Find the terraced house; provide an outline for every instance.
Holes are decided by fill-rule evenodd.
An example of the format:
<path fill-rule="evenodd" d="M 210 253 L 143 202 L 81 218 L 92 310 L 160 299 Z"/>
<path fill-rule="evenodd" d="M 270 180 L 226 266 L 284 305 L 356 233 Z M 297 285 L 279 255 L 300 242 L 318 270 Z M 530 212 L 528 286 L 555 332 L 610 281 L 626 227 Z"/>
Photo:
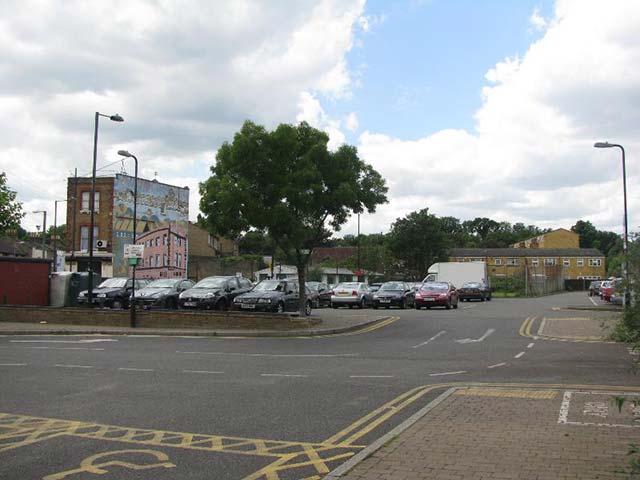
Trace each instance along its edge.
<path fill-rule="evenodd" d="M 450 261 L 486 261 L 490 277 L 547 278 L 556 278 L 564 280 L 594 280 L 606 278 L 605 256 L 597 249 L 579 247 L 579 235 L 566 229 L 559 229 L 519 242 L 507 248 L 453 248 L 450 253 Z"/>

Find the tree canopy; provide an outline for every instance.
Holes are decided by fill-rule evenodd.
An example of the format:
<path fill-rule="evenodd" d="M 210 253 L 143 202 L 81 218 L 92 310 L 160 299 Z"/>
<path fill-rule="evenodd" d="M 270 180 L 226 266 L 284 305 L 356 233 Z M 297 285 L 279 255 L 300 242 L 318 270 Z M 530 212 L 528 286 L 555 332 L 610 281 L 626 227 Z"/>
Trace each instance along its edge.
<path fill-rule="evenodd" d="M 0 175 L 0 235 L 5 235 L 8 231 L 13 230 L 17 231 L 20 227 L 20 222 L 24 215 L 22 204 L 16 200 L 17 193 L 9 189 L 7 182 L 6 172 L 2 172 Z"/>
<path fill-rule="evenodd" d="M 246 121 L 231 143 L 225 142 L 217 152 L 215 164 L 211 168 L 211 176 L 200 184 L 202 220 L 211 232 L 236 237 L 251 230 L 267 234 L 297 267 L 300 281 L 304 282 L 306 266 L 313 248 L 339 230 L 352 213 L 374 212 L 377 205 L 386 202 L 387 187 L 380 174 L 359 158 L 355 146 L 342 145 L 336 152 L 328 150 L 328 135 L 303 122 L 298 125 L 281 124 L 274 131 L 268 131 L 262 126 Z M 301 308 L 304 308 L 304 297 L 301 291 Z"/>

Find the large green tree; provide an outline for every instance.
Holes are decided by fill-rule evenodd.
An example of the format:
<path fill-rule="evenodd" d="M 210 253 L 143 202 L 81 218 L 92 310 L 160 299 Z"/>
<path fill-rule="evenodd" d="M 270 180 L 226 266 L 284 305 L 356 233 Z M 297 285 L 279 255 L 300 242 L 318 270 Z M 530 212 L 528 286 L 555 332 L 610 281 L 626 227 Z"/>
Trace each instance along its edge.
<path fill-rule="evenodd" d="M 398 219 L 393 223 L 390 231 L 387 236 L 389 247 L 396 258 L 401 261 L 403 269 L 414 280 L 421 280 L 425 276 L 430 265 L 440 260 L 445 260 L 448 244 L 440 219 L 434 215 L 429 213 L 427 208 L 414 212 L 403 218 Z"/>
<path fill-rule="evenodd" d="M 204 220 L 211 232 L 223 235 L 239 236 L 252 229 L 267 234 L 297 268 L 300 284 L 304 285 L 307 265 L 313 249 L 341 227 L 352 213 L 374 212 L 377 205 L 386 202 L 387 187 L 380 174 L 359 158 L 355 147 L 344 145 L 335 151 L 328 150 L 328 135 L 303 122 L 298 125 L 281 124 L 274 131 L 268 131 L 262 126 L 246 121 L 231 143 L 225 142 L 217 152 L 215 164 L 211 168 L 211 176 L 200 184 L 201 201 L 200 206 Z M 300 291 L 300 312 L 305 311 L 304 289 Z"/>
<path fill-rule="evenodd" d="M 0 175 L 0 235 L 5 235 L 9 231 L 17 231 L 20 226 L 20 222 L 24 215 L 22 204 L 16 200 L 17 193 L 9 189 L 7 182 L 6 172 L 2 172 Z"/>

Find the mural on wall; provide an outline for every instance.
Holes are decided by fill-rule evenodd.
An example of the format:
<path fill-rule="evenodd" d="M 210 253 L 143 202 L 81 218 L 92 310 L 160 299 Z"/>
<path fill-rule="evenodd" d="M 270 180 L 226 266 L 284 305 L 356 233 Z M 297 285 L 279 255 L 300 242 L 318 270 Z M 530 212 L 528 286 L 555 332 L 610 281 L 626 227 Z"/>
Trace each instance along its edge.
<path fill-rule="evenodd" d="M 168 231 L 183 238 L 186 243 L 188 223 L 189 189 L 169 185 L 153 181 L 138 179 L 137 204 L 137 231 L 138 243 L 142 243 L 140 237 L 152 231 Z M 133 204 L 134 178 L 127 175 L 117 174 L 114 183 L 113 242 L 113 276 L 129 276 L 129 268 L 123 256 L 124 250 L 124 245 L 133 243 Z M 162 265 L 154 265 L 149 278 L 158 278 L 166 276 L 162 273 L 172 269 L 175 257 L 171 250 L 174 244 L 169 240 L 165 245 L 167 252 L 167 257 L 162 256 Z M 181 263 L 186 266 L 186 248 Z M 144 269 L 146 265 L 139 265 L 138 270 Z"/>

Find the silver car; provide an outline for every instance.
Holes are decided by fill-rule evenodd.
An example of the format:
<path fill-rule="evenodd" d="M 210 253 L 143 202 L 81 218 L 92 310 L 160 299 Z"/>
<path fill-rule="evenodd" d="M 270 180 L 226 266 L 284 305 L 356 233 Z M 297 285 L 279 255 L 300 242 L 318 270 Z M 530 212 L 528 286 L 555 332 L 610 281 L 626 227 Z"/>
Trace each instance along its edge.
<path fill-rule="evenodd" d="M 359 282 L 344 282 L 346 283 L 341 283 L 334 288 L 331 297 L 331 308 L 337 308 L 340 306 L 347 306 L 351 308 L 355 306 L 359 308 L 364 308 L 372 304 L 372 294 L 367 284 Z"/>

